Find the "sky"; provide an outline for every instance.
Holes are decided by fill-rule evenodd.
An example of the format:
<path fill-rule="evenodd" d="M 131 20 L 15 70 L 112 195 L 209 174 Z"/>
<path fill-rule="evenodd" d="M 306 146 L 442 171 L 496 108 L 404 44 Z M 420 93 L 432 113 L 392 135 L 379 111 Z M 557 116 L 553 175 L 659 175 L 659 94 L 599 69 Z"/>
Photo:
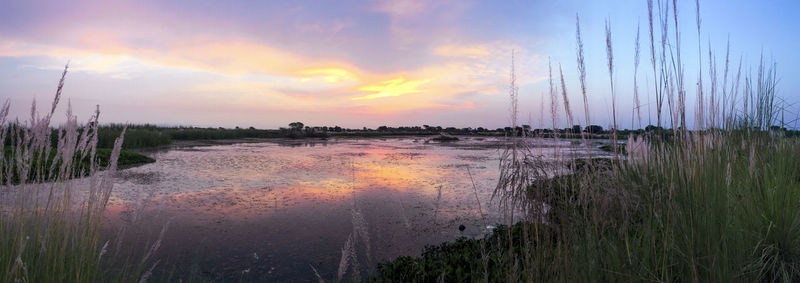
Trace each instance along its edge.
<path fill-rule="evenodd" d="M 585 124 L 576 59 L 576 14 L 580 19 L 585 52 L 590 123 L 609 127 L 614 104 L 620 129 L 655 124 L 654 87 L 649 45 L 647 0 L 590 1 L 417 1 L 413 0 L 337 1 L 188 1 L 123 0 L 119 1 L 0 1 L 0 100 L 10 100 L 12 116 L 29 117 L 32 100 L 44 106 L 50 103 L 64 64 L 70 63 L 59 116 L 63 116 L 68 101 L 80 119 L 88 119 L 97 104 L 101 109 L 100 123 L 144 123 L 187 126 L 279 128 L 297 120 L 311 126 L 365 127 L 431 125 L 462 127 L 503 127 L 511 124 L 509 87 L 512 53 L 519 92 L 519 123 L 551 128 L 554 116 L 559 127 L 569 126 L 560 96 L 556 116 L 550 111 L 548 65 L 557 76 L 560 65 L 575 124 Z M 731 66 L 741 59 L 744 71 L 757 68 L 761 54 L 777 67 L 778 93 L 787 109 L 787 122 L 795 119 L 800 95 L 800 54 L 800 23 L 794 13 L 800 9 L 800 1 L 700 0 L 700 58 L 699 53 L 695 1 L 677 1 L 682 58 L 686 70 L 687 108 L 694 107 L 698 69 L 702 69 L 708 90 L 708 45 L 714 53 L 719 74 L 723 71 L 726 43 L 730 39 Z M 641 37 L 640 65 L 637 74 L 641 120 L 634 118 L 633 71 L 637 26 Z M 616 99 L 612 99 L 606 56 L 605 21 L 611 25 Z"/>

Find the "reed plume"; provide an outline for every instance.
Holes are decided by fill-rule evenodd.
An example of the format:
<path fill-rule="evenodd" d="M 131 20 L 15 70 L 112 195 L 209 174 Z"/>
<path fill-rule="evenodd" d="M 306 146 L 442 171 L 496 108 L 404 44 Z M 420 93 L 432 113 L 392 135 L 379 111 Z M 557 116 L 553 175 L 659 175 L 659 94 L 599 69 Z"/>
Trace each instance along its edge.
<path fill-rule="evenodd" d="M 581 91 L 583 98 L 585 121 L 585 125 L 590 125 L 590 119 L 588 101 L 587 95 L 586 78 L 586 73 L 584 53 L 583 43 L 582 38 L 580 26 L 580 18 L 576 13 L 576 34 L 577 56 L 577 62 L 579 74 L 579 80 L 581 88 Z"/>

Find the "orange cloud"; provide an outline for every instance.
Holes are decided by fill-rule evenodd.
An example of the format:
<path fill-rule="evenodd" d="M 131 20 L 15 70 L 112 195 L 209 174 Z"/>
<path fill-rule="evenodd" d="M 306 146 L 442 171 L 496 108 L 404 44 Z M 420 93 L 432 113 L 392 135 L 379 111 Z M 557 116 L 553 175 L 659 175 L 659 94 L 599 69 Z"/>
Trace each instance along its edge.
<path fill-rule="evenodd" d="M 14 41 L 0 42 L 0 56 L 49 56 L 64 61 L 69 60 L 76 69 L 96 72 L 124 78 L 125 72 L 118 74 L 117 70 L 146 71 L 155 66 L 165 71 L 203 71 L 219 75 L 202 81 L 187 81 L 183 87 L 173 92 L 182 94 L 179 100 L 194 105 L 210 105 L 244 109 L 277 107 L 284 109 L 323 111 L 351 113 L 389 114 L 425 109 L 459 109 L 482 107 L 467 100 L 462 94 L 502 94 L 507 82 L 511 48 L 517 50 L 519 73 L 537 73 L 526 66 L 537 62 L 535 57 L 526 54 L 524 48 L 501 42 L 467 45 L 450 44 L 438 46 L 429 51 L 438 58 L 417 68 L 378 72 L 360 68 L 356 64 L 340 58 L 317 58 L 258 42 L 241 39 L 232 40 L 196 38 L 191 40 L 176 40 L 164 42 L 161 48 L 141 47 L 122 44 L 111 35 L 100 33 L 102 40 L 83 39 L 78 41 L 87 46 L 80 48 L 72 46 L 56 46 Z M 192 95 L 191 103 L 185 101 L 186 95 Z"/>
<path fill-rule="evenodd" d="M 359 87 L 357 91 L 370 92 L 370 94 L 351 98 L 351 100 L 364 100 L 388 97 L 394 97 L 423 92 L 424 90 L 419 89 L 419 86 L 427 83 L 431 81 L 430 79 L 414 80 L 407 80 L 401 76 L 399 78 L 383 81 L 376 84 Z"/>
<path fill-rule="evenodd" d="M 353 72 L 340 68 L 321 68 L 319 69 L 313 69 L 303 70 L 297 73 L 303 75 L 307 75 L 311 76 L 320 77 L 326 82 L 336 84 L 353 81 L 357 80 L 356 76 Z"/>

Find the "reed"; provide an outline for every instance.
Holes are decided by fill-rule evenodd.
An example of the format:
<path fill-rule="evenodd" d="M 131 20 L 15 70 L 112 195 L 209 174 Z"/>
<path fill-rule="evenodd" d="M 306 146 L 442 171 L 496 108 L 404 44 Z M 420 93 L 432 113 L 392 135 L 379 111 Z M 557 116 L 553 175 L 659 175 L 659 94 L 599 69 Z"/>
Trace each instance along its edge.
<path fill-rule="evenodd" d="M 577 160 L 572 156 L 562 155 L 555 161 L 542 160 L 530 147 L 539 137 L 535 136 L 513 140 L 500 158 L 500 174 L 494 196 L 505 210 L 524 212 L 523 221 L 502 227 L 484 238 L 466 239 L 427 248 L 422 258 L 403 258 L 379 265 L 377 281 L 401 278 L 414 281 L 553 281 L 582 282 L 586 281 L 793 282 L 800 280 L 800 176 L 800 139 L 785 135 L 784 108 L 778 95 L 775 64 L 765 63 L 763 55 L 755 71 L 742 70 L 742 59 L 735 74 L 730 68 L 730 43 L 726 48 L 724 71 L 720 79 L 713 50 L 709 43 L 708 64 L 706 84 L 697 83 L 698 107 L 693 109 L 697 121 L 695 129 L 687 128 L 683 69 L 676 1 L 647 1 L 652 65 L 659 125 L 661 117 L 660 102 L 667 101 L 673 136 L 658 130 L 639 135 L 629 134 L 624 156 L 619 150 L 613 153 L 615 160 L 588 158 Z M 550 114 L 556 129 L 558 118 L 558 90 L 549 64 Z M 614 101 L 614 67 L 610 24 L 606 21 L 606 47 L 610 82 Z M 579 18 L 575 17 L 579 75 L 584 78 Z M 567 122 L 571 119 L 563 78 L 560 86 Z M 659 30 L 654 29 L 656 4 L 658 9 Z M 699 4 L 696 0 L 698 28 L 700 24 Z M 634 60 L 634 81 L 639 64 Z M 662 38 L 660 46 L 655 44 L 658 34 Z M 702 101 L 707 92 L 708 104 Z"/>
<path fill-rule="evenodd" d="M 94 282 L 111 281 L 122 282 L 139 281 L 147 277 L 141 266 L 110 256 L 109 242 L 101 233 L 104 213 L 113 188 L 113 176 L 118 166 L 126 129 L 122 128 L 109 150 L 98 149 L 99 122 L 99 107 L 85 124 L 80 125 L 69 104 L 66 109 L 66 121 L 54 129 L 51 122 L 59 103 L 67 74 L 68 65 L 62 73 L 50 108 L 42 115 L 38 110 L 36 102 L 32 103 L 29 121 L 8 121 L 10 105 L 7 100 L 0 109 L 0 146 L 0 226 L 0 279 L 5 282 Z M 129 266 L 126 272 L 118 272 L 109 265 L 125 264 Z"/>

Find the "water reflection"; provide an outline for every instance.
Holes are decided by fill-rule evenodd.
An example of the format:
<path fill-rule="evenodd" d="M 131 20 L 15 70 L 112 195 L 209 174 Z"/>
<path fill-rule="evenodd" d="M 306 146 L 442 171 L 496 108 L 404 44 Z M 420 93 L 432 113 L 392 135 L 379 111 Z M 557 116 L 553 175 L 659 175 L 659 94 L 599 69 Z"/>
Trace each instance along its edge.
<path fill-rule="evenodd" d="M 311 147 L 322 146 L 324 147 L 328 145 L 328 139 L 300 139 L 298 140 L 284 140 L 276 142 L 277 145 L 283 147 L 290 147 L 294 148 L 297 147 Z"/>
<path fill-rule="evenodd" d="M 248 143 L 183 146 L 155 153 L 158 162 L 120 172 L 109 209 L 111 222 L 123 215 L 135 213 L 145 230 L 158 231 L 167 219 L 170 223 L 160 254 L 167 268 L 154 276 L 164 278 L 171 269 L 173 274 L 191 274 L 202 279 L 260 281 L 310 281 L 315 278 L 308 265 L 313 265 L 325 279 L 335 278 L 342 246 L 353 230 L 353 214 L 356 210 L 363 216 L 371 250 L 361 268 L 374 267 L 376 261 L 403 255 L 417 255 L 424 245 L 439 243 L 460 236 L 477 236 L 484 232 L 475 193 L 490 223 L 499 222 L 502 215 L 490 200 L 498 173 L 498 149 L 504 142 L 498 139 L 469 139 L 447 144 L 423 143 L 426 138 L 388 138 L 381 139 L 278 140 Z M 567 152 L 583 152 L 584 145 L 549 140 L 540 142 L 537 150 L 543 155 L 554 156 L 555 148 Z M 147 200 L 147 209 L 131 212 L 131 204 Z M 476 181 L 474 188 L 467 174 L 467 166 Z M 590 140 L 590 148 L 596 148 L 599 142 Z M 468 228 L 462 232 L 456 228 L 463 224 Z"/>

